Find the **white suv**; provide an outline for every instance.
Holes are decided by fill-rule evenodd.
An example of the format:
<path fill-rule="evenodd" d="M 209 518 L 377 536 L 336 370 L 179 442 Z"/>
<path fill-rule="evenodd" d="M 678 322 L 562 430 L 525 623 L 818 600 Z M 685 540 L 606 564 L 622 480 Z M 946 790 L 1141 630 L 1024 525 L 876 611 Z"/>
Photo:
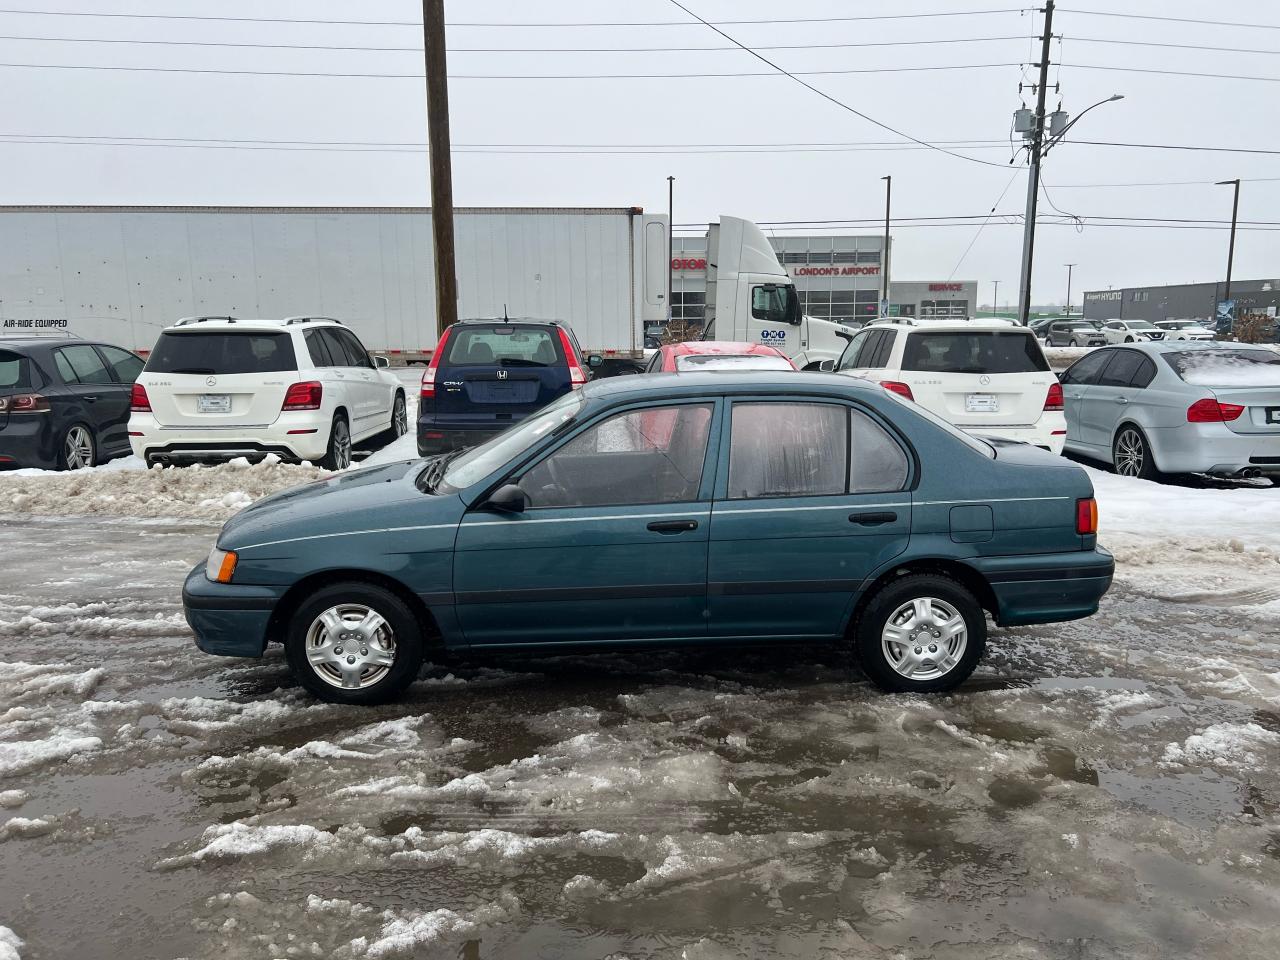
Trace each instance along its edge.
<path fill-rule="evenodd" d="M 350 466 L 352 445 L 382 433 L 394 439 L 408 430 L 404 388 L 385 368 L 386 358 L 372 359 L 357 337 L 336 319 L 293 316 L 282 321 L 237 319 L 232 317 L 190 317 L 163 331 L 134 385 L 128 431 L 133 452 L 151 464 L 224 460 L 239 456 L 259 458 L 271 452 L 291 461 L 312 460 L 333 471 Z"/>
<path fill-rule="evenodd" d="M 1186 319 L 1184 320 L 1170 320 L 1156 321 L 1156 325 L 1166 332 L 1165 340 L 1215 340 L 1214 332 L 1202 325 L 1201 321 Z"/>
<path fill-rule="evenodd" d="M 1104 322 L 1102 330 L 1108 344 L 1127 343 L 1150 341 L 1159 341 L 1165 339 L 1167 332 L 1146 320 L 1130 320 L 1112 319 Z"/>
<path fill-rule="evenodd" d="M 1029 443 L 1060 454 L 1066 437 L 1062 390 L 1034 334 L 1027 328 L 1000 321 L 909 321 L 871 325 L 853 335 L 836 365 L 836 373 L 876 380 L 889 390 L 912 400 L 968 433 L 990 435 Z"/>

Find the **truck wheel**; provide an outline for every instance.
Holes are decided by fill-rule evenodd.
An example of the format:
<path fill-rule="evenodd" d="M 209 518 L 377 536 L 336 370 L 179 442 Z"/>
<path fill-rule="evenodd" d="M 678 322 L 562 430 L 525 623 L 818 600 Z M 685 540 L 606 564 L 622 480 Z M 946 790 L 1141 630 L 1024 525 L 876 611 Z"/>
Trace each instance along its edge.
<path fill-rule="evenodd" d="M 301 685 L 322 700 L 353 705 L 371 705 L 395 700 L 417 676 L 423 660 L 424 649 L 422 629 L 412 611 L 392 592 L 374 584 L 346 581 L 321 588 L 299 605 L 286 629 L 285 651 L 292 671 Z"/>
<path fill-rule="evenodd" d="M 982 655 L 986 638 L 986 620 L 981 606 L 969 590 L 955 580 L 939 574 L 911 574 L 886 585 L 875 594 L 861 614 L 855 628 L 854 645 L 861 667 L 875 685 L 888 692 L 930 693 L 951 690 L 968 678 Z"/>
<path fill-rule="evenodd" d="M 69 427 L 64 435 L 58 457 L 58 466 L 65 470 L 74 470 L 94 466 L 97 461 L 97 452 L 96 439 L 92 429 L 84 423 L 75 423 Z"/>
<path fill-rule="evenodd" d="M 321 467 L 327 470 L 336 471 L 344 470 L 351 464 L 351 439 L 348 425 L 344 416 L 339 413 L 334 416 L 327 453 L 321 461 Z"/>

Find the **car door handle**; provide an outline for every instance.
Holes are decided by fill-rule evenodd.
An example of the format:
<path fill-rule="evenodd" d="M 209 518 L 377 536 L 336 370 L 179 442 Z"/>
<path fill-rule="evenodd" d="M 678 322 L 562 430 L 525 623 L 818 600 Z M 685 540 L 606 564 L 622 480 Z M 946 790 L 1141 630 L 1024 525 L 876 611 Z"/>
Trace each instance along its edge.
<path fill-rule="evenodd" d="M 650 531 L 668 534 L 692 531 L 697 529 L 698 521 L 690 519 L 683 520 L 657 521 L 648 523 L 646 528 Z"/>
<path fill-rule="evenodd" d="M 97 401 L 98 397 L 95 395 L 91 396 L 86 396 L 83 398 L 86 402 L 93 403 Z"/>
<path fill-rule="evenodd" d="M 854 513 L 849 515 L 848 520 L 853 523 L 866 526 L 876 526 L 897 521 L 897 512 L 880 512 L 876 513 Z"/>
<path fill-rule="evenodd" d="M 1114 397 L 1114 402 L 1123 404 L 1127 404 L 1129 402 L 1127 398 L 1122 396 Z"/>

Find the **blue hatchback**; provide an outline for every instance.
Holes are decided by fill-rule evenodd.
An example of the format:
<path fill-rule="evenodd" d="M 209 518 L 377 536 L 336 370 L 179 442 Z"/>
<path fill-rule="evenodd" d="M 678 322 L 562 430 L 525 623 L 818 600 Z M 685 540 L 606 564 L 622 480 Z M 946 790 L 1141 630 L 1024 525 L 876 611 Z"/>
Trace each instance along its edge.
<path fill-rule="evenodd" d="M 1090 616 L 1112 581 L 1113 557 L 1096 543 L 1097 509 L 1088 475 L 1072 463 L 1021 443 L 975 439 L 877 385 L 847 377 L 756 372 L 626 377 L 600 381 L 568 394 L 499 436 L 467 452 L 348 473 L 269 497 L 228 520 L 207 563 L 189 573 L 182 596 L 199 648 L 218 655 L 261 656 L 268 641 L 281 641 L 299 682 L 323 699 L 369 704 L 394 698 L 414 679 L 429 649 L 614 646 L 799 641 L 850 644 L 870 679 L 888 691 L 928 692 L 952 689 L 968 676 L 983 653 L 987 614 L 1006 627 Z"/>
<path fill-rule="evenodd" d="M 580 348 L 571 327 L 559 321 L 503 320 L 461 320 L 443 332 L 421 382 L 417 438 L 418 453 L 422 456 L 478 445 L 587 381 Z"/>

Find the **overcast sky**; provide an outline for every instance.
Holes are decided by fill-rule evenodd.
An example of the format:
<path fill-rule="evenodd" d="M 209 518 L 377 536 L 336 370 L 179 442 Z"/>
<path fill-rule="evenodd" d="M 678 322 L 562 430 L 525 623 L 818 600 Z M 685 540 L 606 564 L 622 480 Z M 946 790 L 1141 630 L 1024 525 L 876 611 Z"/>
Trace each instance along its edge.
<path fill-rule="evenodd" d="M 742 50 L 670 51 L 651 48 L 732 46 L 667 0 L 454 0 L 448 3 L 455 203 L 472 206 L 637 206 L 665 211 L 667 175 L 676 176 L 676 223 L 705 222 L 724 212 L 762 221 L 878 218 L 883 215 L 883 175 L 893 175 L 895 217 L 950 217 L 1023 212 L 1026 196 L 1026 164 L 1008 165 L 1010 120 L 1038 52 L 1041 15 L 1014 11 L 985 15 L 721 25 L 731 37 L 761 51 L 789 71 L 861 70 L 870 72 L 804 76 L 806 81 L 860 111 L 922 141 L 988 143 L 948 148 L 995 165 L 983 165 L 921 148 L 840 108 L 786 77 L 525 79 L 529 75 L 770 72 Z M 0 202 L 31 204 L 426 205 L 428 197 L 420 26 L 39 15 L 0 13 L 4 103 L 0 150 Z M 1081 140 L 1280 150 L 1280 31 L 1085 15 L 1072 1 L 1056 15 L 1051 98 L 1073 114 L 1117 91 L 1127 99 L 1094 109 L 1072 132 Z M 1280 222 L 1280 155 L 1142 149 L 1066 143 L 1047 156 L 1043 177 L 1055 205 L 1085 218 L 1085 226 L 1041 225 L 1036 245 L 1036 303 L 1061 301 L 1069 262 L 1075 262 L 1074 301 L 1085 288 L 1219 279 L 1225 273 L 1226 229 L 1123 228 L 1089 223 L 1096 217 L 1230 219 L 1231 190 L 1212 183 L 1227 178 L 1278 178 L 1242 185 L 1240 220 Z M 986 303 L 999 279 L 1001 302 L 1015 299 L 1022 228 L 994 220 L 978 235 L 976 224 L 895 227 L 894 276 L 899 279 L 973 279 Z M 156 0 L 26 0 L 24 9 L 327 20 L 418 21 L 422 8 L 414 1 Z M 683 0 L 707 20 L 859 17 L 1014 8 L 1010 0 L 733 0 Z M 1081 9 L 1280 25 L 1280 5 L 1270 0 L 1077 0 Z M 1280 278 L 1280 232 L 1242 230 L 1237 239 L 1236 278 Z M 141 146 L 17 142 L 34 136 L 345 143 L 344 149 L 261 149 L 265 144 Z M 14 64 L 409 75 L 405 77 L 317 77 L 19 67 Z M 713 152 L 733 144 L 845 144 L 854 148 L 776 152 Z M 1257 53 L 1087 42 L 1085 38 L 1250 49 Z M 1184 71 L 1210 78 L 1090 69 L 1084 65 Z M 279 49 L 275 44 L 415 48 L 407 50 Z M 652 26 L 512 26 L 603 22 L 679 22 Z M 1196 180 L 1175 186 L 1068 186 Z M 951 43 L 872 45 L 965 38 L 1015 38 Z M 55 38 L 164 41 L 160 43 L 66 42 Z M 546 52 L 548 48 L 624 48 L 618 52 Z M 546 144 L 580 152 L 529 153 Z M 1272 81 L 1225 79 L 1221 74 L 1269 77 Z M 954 64 L 967 70 L 903 70 Z"/>

